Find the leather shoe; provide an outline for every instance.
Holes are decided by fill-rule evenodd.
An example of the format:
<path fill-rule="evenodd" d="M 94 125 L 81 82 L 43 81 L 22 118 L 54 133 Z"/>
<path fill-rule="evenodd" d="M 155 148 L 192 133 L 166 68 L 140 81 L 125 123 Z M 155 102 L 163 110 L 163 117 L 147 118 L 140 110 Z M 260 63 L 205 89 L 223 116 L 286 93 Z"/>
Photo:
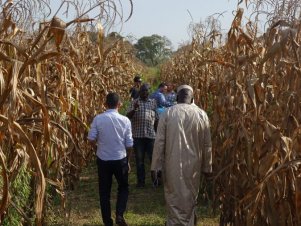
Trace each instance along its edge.
<path fill-rule="evenodd" d="M 120 226 L 128 226 L 128 225 L 125 221 L 125 219 L 121 216 L 117 216 L 116 219 L 116 224 Z"/>

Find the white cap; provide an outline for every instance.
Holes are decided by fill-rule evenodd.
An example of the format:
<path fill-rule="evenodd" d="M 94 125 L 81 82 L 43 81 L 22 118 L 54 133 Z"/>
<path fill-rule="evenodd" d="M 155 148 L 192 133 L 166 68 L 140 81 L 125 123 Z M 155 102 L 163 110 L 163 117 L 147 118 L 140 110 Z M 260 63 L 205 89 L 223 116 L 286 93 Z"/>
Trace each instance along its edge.
<path fill-rule="evenodd" d="M 192 91 L 193 93 L 193 88 L 191 86 L 187 85 L 182 85 L 177 88 L 177 92 L 178 92 L 183 89 L 188 89 Z"/>

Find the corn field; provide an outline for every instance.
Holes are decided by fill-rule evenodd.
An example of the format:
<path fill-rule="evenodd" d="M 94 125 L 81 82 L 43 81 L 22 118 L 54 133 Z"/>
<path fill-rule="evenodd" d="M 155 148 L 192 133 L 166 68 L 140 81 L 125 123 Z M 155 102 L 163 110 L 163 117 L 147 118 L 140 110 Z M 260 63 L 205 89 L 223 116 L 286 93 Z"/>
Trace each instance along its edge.
<path fill-rule="evenodd" d="M 244 14 L 243 9 L 238 9 L 225 42 L 218 28 L 218 21 L 212 18 L 205 26 L 195 26 L 193 32 L 194 37 L 192 43 L 180 49 L 173 58 L 162 66 L 162 80 L 171 81 L 177 84 L 187 83 L 195 87 L 195 102 L 208 112 L 211 120 L 214 157 L 214 174 L 213 185 L 214 205 L 220 212 L 220 225 L 250 226 L 275 225 L 301 225 L 301 82 L 301 36 L 300 3 L 296 1 L 251 1 L 243 1 L 257 12 L 267 5 L 269 9 L 267 28 L 263 35 L 258 35 L 258 28 L 255 22 L 250 21 L 244 26 L 242 22 Z M 64 188 L 73 186 L 85 164 L 91 160 L 93 153 L 86 144 L 86 138 L 88 127 L 94 115 L 104 109 L 103 102 L 108 91 L 117 91 L 122 97 L 126 98 L 133 75 L 142 70 L 141 66 L 137 63 L 126 41 L 118 37 L 105 37 L 103 27 L 112 25 L 117 17 L 124 19 L 122 13 L 118 12 L 118 4 L 111 0 L 99 1 L 91 0 L 88 9 L 79 11 L 75 19 L 65 22 L 56 15 L 48 20 L 34 21 L 34 12 L 49 9 L 49 1 L 26 0 L 22 1 L 0 1 L 1 8 L 0 21 L 0 181 L 0 224 L 6 219 L 9 208 L 15 208 L 26 224 L 42 225 L 46 214 L 49 192 L 54 191 L 61 195 L 63 203 L 65 198 Z M 11 189 L 23 168 L 30 174 L 31 193 L 26 204 L 27 208 L 18 208 L 17 201 L 18 195 Z M 97 18 L 88 18 L 88 12 L 98 8 L 99 14 Z M 71 8 L 70 1 L 62 1 L 61 10 Z M 103 23 L 99 25 L 99 17 Z"/>
<path fill-rule="evenodd" d="M 213 184 L 214 206 L 221 211 L 220 225 L 250 226 L 277 225 L 301 225 L 301 101 L 301 17 L 289 20 L 281 18 L 271 21 L 268 30 L 262 35 L 257 35 L 257 25 L 249 20 L 246 25 L 242 26 L 243 9 L 238 9 L 225 42 L 222 41 L 222 35 L 218 31 L 218 25 L 213 18 L 209 21 L 210 29 L 206 33 L 202 26 L 194 27 L 194 38 L 191 44 L 182 48 L 173 59 L 162 66 L 162 79 L 180 84 L 191 84 L 194 88 L 196 93 L 195 102 L 209 113 L 212 133 L 214 174 Z"/>
<path fill-rule="evenodd" d="M 15 207 L 26 223 L 30 226 L 31 218 L 35 219 L 35 225 L 42 225 L 46 209 L 47 191 L 53 190 L 59 193 L 64 201 L 64 190 L 66 186 L 71 186 L 78 177 L 82 167 L 91 159 L 93 153 L 86 144 L 86 137 L 89 124 L 96 113 L 103 110 L 104 98 L 109 91 L 117 91 L 123 97 L 128 97 L 128 88 L 134 74 L 142 69 L 133 62 L 132 55 L 127 47 L 126 42 L 119 38 L 105 38 L 103 28 L 95 18 L 91 19 L 84 13 L 68 23 L 55 16 L 48 21 L 35 23 L 39 26 L 28 32 L 24 31 L 32 17 L 33 10 L 41 10 L 48 7 L 47 1 L 35 1 L 31 0 L 12 2 L 14 1 L 0 1 L 2 11 L 0 18 L 0 129 L 0 224 L 5 218 L 9 207 Z M 24 211 L 15 204 L 17 194 L 12 193 L 11 186 L 23 167 L 30 173 L 32 194 L 26 204 L 28 209 Z M 116 4 L 111 1 L 91 1 L 90 9 L 98 9 L 108 25 L 117 17 Z M 62 6 L 68 2 L 62 1 Z"/>

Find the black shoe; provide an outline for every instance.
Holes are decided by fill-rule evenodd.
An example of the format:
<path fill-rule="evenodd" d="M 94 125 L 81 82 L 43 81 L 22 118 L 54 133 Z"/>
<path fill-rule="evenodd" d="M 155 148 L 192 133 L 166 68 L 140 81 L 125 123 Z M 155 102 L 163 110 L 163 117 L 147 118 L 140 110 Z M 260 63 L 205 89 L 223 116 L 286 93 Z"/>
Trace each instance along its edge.
<path fill-rule="evenodd" d="M 116 216 L 116 224 L 120 226 L 128 226 L 128 225 L 125 221 L 125 219 L 121 216 Z"/>
<path fill-rule="evenodd" d="M 143 183 L 137 183 L 136 186 L 136 188 L 144 188 L 145 186 L 145 184 Z"/>
<path fill-rule="evenodd" d="M 107 226 L 113 226 L 113 220 L 111 218 L 110 221 L 106 222 L 104 222 L 104 225 Z"/>

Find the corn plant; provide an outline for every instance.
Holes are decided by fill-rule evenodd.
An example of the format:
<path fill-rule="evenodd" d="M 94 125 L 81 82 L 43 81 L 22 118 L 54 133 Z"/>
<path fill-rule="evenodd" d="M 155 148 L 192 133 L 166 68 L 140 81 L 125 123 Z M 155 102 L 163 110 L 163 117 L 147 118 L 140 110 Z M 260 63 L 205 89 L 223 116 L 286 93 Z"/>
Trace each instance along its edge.
<path fill-rule="evenodd" d="M 301 146 L 300 119 L 301 73 L 300 61 L 301 47 L 301 25 L 300 20 L 286 21 L 281 20 L 272 21 L 266 33 L 262 35 L 257 34 L 257 25 L 249 21 L 244 28 L 242 24 L 243 9 L 238 9 L 224 43 L 219 32 L 213 26 L 205 36 L 202 29 L 198 30 L 191 44 L 183 47 L 171 61 L 162 66 L 162 79 L 180 84 L 186 83 L 194 86 L 196 103 L 210 113 L 213 147 L 213 164 L 214 168 L 213 191 L 214 206 L 220 210 L 220 225 L 301 225 L 300 214 Z"/>
<path fill-rule="evenodd" d="M 35 218 L 35 225 L 42 225 L 46 208 L 45 204 L 46 190 L 47 186 L 53 187 L 61 196 L 64 201 L 65 196 L 64 191 L 67 186 L 71 186 L 78 177 L 81 169 L 93 157 L 93 152 L 86 143 L 86 137 L 89 125 L 93 117 L 104 108 L 104 99 L 106 94 L 111 91 L 117 91 L 124 99 L 128 97 L 128 88 L 133 75 L 141 70 L 140 66 L 134 63 L 126 42 L 121 38 L 114 39 L 105 37 L 103 25 L 111 25 L 119 14 L 114 1 L 90 1 L 89 9 L 82 13 L 78 12 L 78 17 L 66 23 L 55 15 L 50 21 L 35 22 L 40 25 L 32 31 L 24 32 L 29 20 L 34 9 L 49 8 L 48 1 L 7 1 L 1 2 L 2 10 L 0 20 L 1 25 L 0 34 L 0 166 L 1 173 L 0 212 L 0 222 L 4 221 L 9 207 L 14 207 L 27 224 L 32 224 L 31 218 Z M 14 194 L 11 188 L 21 169 L 26 169 L 31 175 L 31 186 L 32 198 L 27 206 L 33 206 L 25 211 L 14 205 Z M 99 16 L 105 22 L 102 26 L 97 19 L 87 17 L 89 10 L 99 8 Z M 61 9 L 64 4 L 76 4 L 77 1 L 62 1 Z"/>

